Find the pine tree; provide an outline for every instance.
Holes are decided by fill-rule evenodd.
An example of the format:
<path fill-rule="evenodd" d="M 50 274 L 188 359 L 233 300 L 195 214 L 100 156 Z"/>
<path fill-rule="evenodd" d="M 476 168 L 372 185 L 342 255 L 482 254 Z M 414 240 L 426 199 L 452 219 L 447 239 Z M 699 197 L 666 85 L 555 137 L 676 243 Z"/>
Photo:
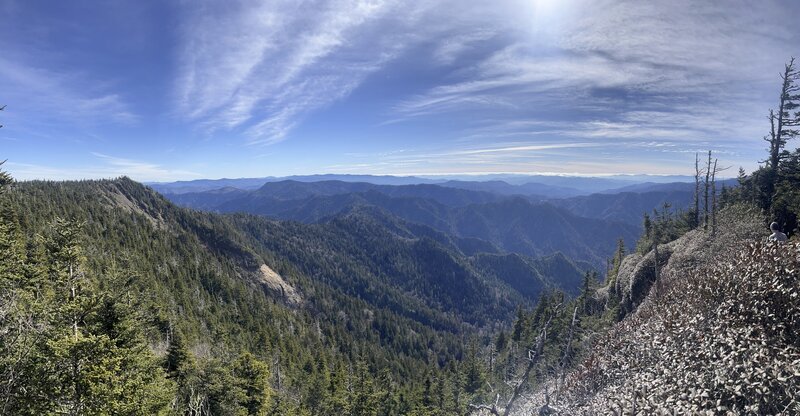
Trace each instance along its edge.
<path fill-rule="evenodd" d="M 373 383 L 369 374 L 366 362 L 362 360 L 358 360 L 356 364 L 355 373 L 353 377 L 349 415 L 354 416 L 372 416 L 377 414 L 377 408 L 376 397 Z"/>
<path fill-rule="evenodd" d="M 244 401 L 240 403 L 247 411 L 247 415 L 267 415 L 272 394 L 272 391 L 269 383 L 270 375 L 267 365 L 261 361 L 257 359 L 251 354 L 246 352 L 237 359 L 233 366 L 233 373 L 237 380 L 238 385 L 244 393 Z"/>
<path fill-rule="evenodd" d="M 523 331 L 525 323 L 525 317 L 524 312 L 521 306 L 517 307 L 516 317 L 512 332 L 512 340 L 516 342 L 520 341 Z"/>
<path fill-rule="evenodd" d="M 19 399 L 18 395 L 25 385 L 25 358 L 31 346 L 34 333 L 30 311 L 26 304 L 24 294 L 19 289 L 21 278 L 21 262 L 19 248 L 21 237 L 18 231 L 16 216 L 9 206 L 4 194 L 12 180 L 11 176 L 0 168 L 0 260 L 0 320 L 0 377 L 3 381 L 0 385 L 0 414 L 11 414 Z"/>
<path fill-rule="evenodd" d="M 585 272 L 580 295 L 578 300 L 581 311 L 583 315 L 590 315 L 593 313 L 592 300 L 592 295 L 595 290 L 597 277 L 595 271 L 589 271 Z"/>
<path fill-rule="evenodd" d="M 505 331 L 501 330 L 498 335 L 495 342 L 495 347 L 497 351 L 504 351 L 508 343 L 508 338 Z"/>
<path fill-rule="evenodd" d="M 324 356 L 317 360 L 316 367 L 308 383 L 308 388 L 305 394 L 305 403 L 312 414 L 321 414 L 323 411 L 323 405 L 328 399 L 328 395 L 327 387 L 330 382 L 329 370 L 325 361 Z"/>
<path fill-rule="evenodd" d="M 618 238 L 617 245 L 613 259 L 612 266 L 612 276 L 616 277 L 619 271 L 619 269 L 624 259 L 626 254 L 625 243 L 623 238 Z"/>
<path fill-rule="evenodd" d="M 379 372 L 378 379 L 378 390 L 379 388 L 378 403 L 377 416 L 388 416 L 398 414 L 398 404 L 397 404 L 394 392 L 395 388 L 390 371 L 385 368 Z"/>
<path fill-rule="evenodd" d="M 164 365 L 165 370 L 168 378 L 175 379 L 178 381 L 184 380 L 194 366 L 193 359 L 184 342 L 183 338 L 178 331 L 175 331 L 170 338 Z"/>
<path fill-rule="evenodd" d="M 12 289 L 20 295 L 25 306 L 16 310 L 29 324 L 13 344 L 7 343 L 5 337 L 0 337 L 4 357 L 13 357 L 19 366 L 10 369 L 2 359 L 0 366 L 11 382 L 4 383 L 5 391 L 2 409 L 4 414 L 104 414 L 137 415 L 164 413 L 172 393 L 172 385 L 166 381 L 146 343 L 132 306 L 118 303 L 116 293 L 95 291 L 92 286 L 83 280 L 82 265 L 83 260 L 78 228 L 75 222 L 56 220 L 42 243 L 42 251 L 32 247 L 22 250 L 26 261 L 45 262 L 44 267 L 26 265 L 22 272 L 28 279 L 18 279 Z M 113 281 L 116 277 L 108 276 L 106 280 Z"/>
<path fill-rule="evenodd" d="M 5 193 L 9 185 L 13 184 L 13 179 L 11 175 L 7 172 L 2 169 L 2 165 L 6 162 L 5 161 L 0 161 L 0 194 Z"/>
<path fill-rule="evenodd" d="M 800 124 L 800 111 L 796 111 L 800 106 L 800 85 L 797 84 L 800 79 L 800 71 L 794 67 L 794 58 L 791 58 L 789 62 L 785 65 L 784 71 L 781 75 L 782 82 L 777 113 L 771 109 L 769 117 L 771 125 L 770 135 L 766 138 L 770 145 L 770 151 L 769 166 L 771 170 L 776 171 L 778 167 L 783 149 L 789 140 L 795 138 L 800 132 L 796 129 Z"/>
<path fill-rule="evenodd" d="M 767 209 L 771 207 L 777 184 L 779 180 L 781 159 L 785 157 L 783 150 L 788 141 L 800 135 L 800 110 L 800 84 L 800 71 L 794 67 L 794 57 L 785 65 L 784 72 L 780 75 L 782 80 L 778 111 L 770 110 L 768 118 L 770 122 L 770 133 L 763 139 L 769 143 L 769 157 L 766 168 L 763 173 L 764 177 L 764 182 L 761 190 L 765 195 L 762 208 Z"/>
<path fill-rule="evenodd" d="M 480 391 L 486 381 L 486 377 L 484 369 L 477 356 L 474 345 L 469 350 L 469 351 L 464 363 L 464 377 L 463 381 L 464 385 L 464 391 L 470 394 L 474 394 Z"/>

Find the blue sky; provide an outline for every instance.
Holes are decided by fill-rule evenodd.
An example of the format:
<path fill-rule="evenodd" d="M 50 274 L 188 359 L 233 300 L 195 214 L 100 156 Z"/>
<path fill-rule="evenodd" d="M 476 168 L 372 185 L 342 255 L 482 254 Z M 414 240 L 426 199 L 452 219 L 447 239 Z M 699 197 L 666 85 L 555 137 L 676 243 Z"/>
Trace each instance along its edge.
<path fill-rule="evenodd" d="M 791 55 L 800 55 L 800 1 L 705 1 L 501 0 L 489 2 L 460 0 L 222 1 L 88 1 L 0 0 L 0 104 L 9 105 L 0 115 L 0 156 L 14 177 L 60 179 L 129 176 L 142 181 L 328 173 L 421 175 L 499 173 L 611 174 L 615 173 L 684 174 L 693 172 L 694 152 L 713 149 L 723 165 L 753 169 L 764 154 L 768 109 L 777 105 L 778 73 Z"/>

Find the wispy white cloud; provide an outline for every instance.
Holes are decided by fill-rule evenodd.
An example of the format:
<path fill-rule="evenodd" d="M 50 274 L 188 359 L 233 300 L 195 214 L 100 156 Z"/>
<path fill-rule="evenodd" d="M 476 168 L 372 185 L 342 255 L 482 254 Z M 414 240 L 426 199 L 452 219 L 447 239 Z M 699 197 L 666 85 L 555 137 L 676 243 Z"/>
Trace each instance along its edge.
<path fill-rule="evenodd" d="M 468 126 L 461 137 L 474 142 L 487 142 L 505 137 L 540 137 L 544 142 L 558 136 L 568 141 L 581 138 L 617 142 L 654 139 L 666 143 L 706 142 L 716 148 L 737 144 L 741 158 L 753 158 L 747 154 L 761 148 L 759 138 L 766 129 L 763 116 L 776 97 L 776 72 L 800 42 L 798 31 L 789 29 L 793 25 L 791 16 L 800 11 L 798 4 L 784 1 L 733 2 L 682 0 L 674 2 L 600 1 L 566 0 L 557 2 L 538 2 L 539 13 L 534 20 L 536 27 L 511 40 L 506 46 L 460 70 L 456 78 L 398 102 L 388 116 L 392 123 L 449 116 L 472 120 L 477 113 L 495 122 L 478 127 Z M 518 125 L 521 119 L 538 125 Z"/>
<path fill-rule="evenodd" d="M 195 179 L 203 177 L 200 173 L 165 167 L 161 165 L 142 161 L 116 157 L 100 153 L 93 152 L 90 154 L 96 158 L 96 162 L 72 167 L 57 167 L 37 164 L 21 163 L 10 161 L 5 164 L 14 177 L 21 180 L 45 179 L 52 180 L 67 180 L 113 178 L 127 176 L 139 181 L 156 181 L 190 179 Z"/>
<path fill-rule="evenodd" d="M 19 142 L 3 139 L 6 147 L 25 155 L 27 142 L 81 145 L 84 152 L 93 149 L 90 136 L 117 137 L 119 124 L 142 129 L 159 126 L 147 145 L 157 149 L 162 138 L 171 133 L 178 152 L 198 133 L 213 137 L 239 138 L 236 144 L 264 145 L 280 142 L 303 129 L 305 146 L 348 137 L 341 155 L 328 142 L 309 151 L 309 161 L 297 163 L 310 171 L 319 162 L 385 173 L 411 172 L 526 171 L 571 172 L 602 167 L 619 171 L 615 165 L 673 167 L 698 148 L 712 148 L 737 163 L 757 160 L 766 128 L 765 113 L 775 104 L 777 72 L 800 43 L 795 16 L 800 15 L 800 3 L 789 0 L 677 0 L 663 3 L 628 0 L 504 0 L 493 2 L 453 0 L 197 0 L 146 9 L 179 22 L 174 31 L 142 30 L 142 41 L 163 40 L 138 57 L 174 55 L 130 69 L 104 57 L 101 64 L 81 58 L 95 56 L 81 46 L 116 42 L 76 42 L 53 40 L 54 33 L 91 37 L 110 33 L 91 19 L 70 21 L 19 1 L 16 14 L 4 13 L 0 19 L 19 30 L 44 32 L 35 43 L 20 35 L 0 42 L 0 81 L 4 101 L 15 107 L 1 118 Z M 168 173 L 167 166 L 95 155 L 100 168 L 83 169 L 94 176 L 129 171 L 152 177 Z M 170 120 L 132 103 L 159 103 L 164 96 L 146 97 L 139 83 L 121 86 L 108 77 L 169 84 Z M 208 139 L 196 155 L 234 155 L 230 175 L 257 154 Z M 275 159 L 305 156 L 295 145 L 275 146 Z M 58 31 L 41 23 L 39 13 L 63 26 Z M 157 71 L 174 62 L 168 79 L 158 79 Z M 327 136 L 321 127 L 348 126 Z M 36 127 L 16 119 L 23 114 L 31 115 Z M 107 129 L 86 129 L 86 125 L 108 123 Z M 122 155 L 112 145 L 104 147 L 108 153 Z M 122 131 L 117 140 L 134 136 Z M 193 172 L 171 172 L 188 178 Z"/>
<path fill-rule="evenodd" d="M 231 7 L 230 2 L 205 2 L 190 13 L 194 16 L 182 30 L 186 44 L 181 55 L 181 68 L 177 90 L 179 111 L 187 118 L 204 120 L 203 124 L 209 131 L 242 127 L 250 138 L 250 143 L 273 143 L 283 140 L 300 119 L 311 111 L 326 106 L 351 93 L 367 75 L 380 68 L 406 46 L 408 39 L 403 35 L 384 34 L 385 25 L 401 26 L 414 18 L 415 10 L 425 8 L 417 4 L 405 10 L 403 2 L 384 0 L 343 0 L 326 2 L 300 2 L 288 1 L 266 2 L 240 1 Z"/>
<path fill-rule="evenodd" d="M 136 122 L 139 118 L 130 108 L 127 102 L 117 93 L 98 86 L 98 80 L 90 80 L 84 75 L 76 72 L 62 71 L 41 68 L 28 63 L 31 59 L 18 51 L 0 56 L 0 78 L 4 86 L 4 101 L 13 103 L 15 111 L 8 111 L 4 116 L 15 117 L 19 114 L 39 115 L 47 114 L 49 119 L 53 121 L 76 123 L 104 123 L 111 122 L 129 124 Z"/>
<path fill-rule="evenodd" d="M 558 149 L 580 148 L 593 147 L 598 147 L 599 143 L 558 143 L 554 144 L 517 145 L 515 146 L 495 147 L 478 149 L 460 150 L 454 151 L 449 154 L 454 155 L 481 155 L 503 153 L 514 153 L 518 154 L 523 152 L 527 152 Z"/>
<path fill-rule="evenodd" d="M 459 33 L 449 36 L 444 37 L 434 51 L 433 57 L 436 62 L 441 65 L 450 65 L 456 62 L 457 59 L 474 48 L 477 43 L 491 39 L 498 35 L 497 29 L 488 28 L 478 28 L 477 30 Z"/>
<path fill-rule="evenodd" d="M 166 168 L 157 164 L 124 158 L 116 157 L 92 151 L 92 155 L 99 159 L 107 165 L 104 170 L 108 172 L 115 172 L 117 176 L 125 175 L 144 181 L 162 180 L 165 178 L 198 178 L 202 176 L 200 173 L 182 170 Z"/>
<path fill-rule="evenodd" d="M 431 56 L 422 59 L 444 65 L 452 64 L 476 44 L 493 38 L 505 25 L 496 25 L 512 15 L 510 9 L 526 2 L 511 0 L 502 5 L 473 4 L 467 7 L 455 0 L 432 2 L 420 0 L 340 0 L 259 2 L 243 0 L 224 2 L 210 0 L 188 3 L 190 18 L 181 30 L 184 45 L 181 51 L 176 93 L 179 115 L 199 122 L 206 131 L 233 130 L 245 133 L 251 144 L 269 144 L 281 141 L 309 114 L 347 97 L 370 76 L 387 68 L 388 64 L 414 48 L 429 48 Z"/>

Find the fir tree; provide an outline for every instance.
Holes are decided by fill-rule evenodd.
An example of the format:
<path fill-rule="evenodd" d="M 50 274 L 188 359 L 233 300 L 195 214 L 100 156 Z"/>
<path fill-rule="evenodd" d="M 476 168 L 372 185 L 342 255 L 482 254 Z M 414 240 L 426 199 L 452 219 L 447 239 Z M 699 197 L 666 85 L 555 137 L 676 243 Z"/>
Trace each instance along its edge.
<path fill-rule="evenodd" d="M 267 415 L 272 394 L 271 387 L 269 383 L 270 375 L 267 365 L 261 361 L 256 359 L 252 354 L 246 352 L 237 359 L 233 366 L 233 372 L 237 380 L 237 383 L 244 393 L 244 400 L 241 404 L 247 411 L 247 415 Z"/>

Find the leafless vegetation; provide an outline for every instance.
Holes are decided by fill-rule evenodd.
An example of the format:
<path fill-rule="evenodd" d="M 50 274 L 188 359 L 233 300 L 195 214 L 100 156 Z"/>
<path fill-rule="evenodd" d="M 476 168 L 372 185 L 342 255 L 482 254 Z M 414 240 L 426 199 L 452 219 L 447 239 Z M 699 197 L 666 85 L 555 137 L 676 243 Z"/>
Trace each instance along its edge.
<path fill-rule="evenodd" d="M 647 299 L 638 309 L 601 338 L 584 362 L 566 378 L 562 403 L 556 403 L 563 414 L 800 414 L 800 243 L 777 244 L 758 241 L 753 238 L 759 231 L 761 218 L 739 207 L 732 207 L 720 213 L 720 232 L 715 236 L 696 230 L 678 240 L 673 254 Z M 539 408 L 531 405 L 528 412 Z"/>

